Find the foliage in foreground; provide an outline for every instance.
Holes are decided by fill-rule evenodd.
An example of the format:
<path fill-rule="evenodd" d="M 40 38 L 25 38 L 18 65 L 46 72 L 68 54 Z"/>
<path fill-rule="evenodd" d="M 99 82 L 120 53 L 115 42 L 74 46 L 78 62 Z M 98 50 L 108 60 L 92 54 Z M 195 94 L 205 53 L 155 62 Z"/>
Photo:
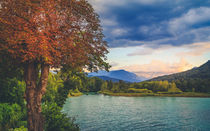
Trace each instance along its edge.
<path fill-rule="evenodd" d="M 19 80 L 16 78 L 1 78 L 0 76 L 0 102 L 3 103 L 10 103 L 14 104 L 16 103 L 22 106 L 24 106 L 24 98 L 23 100 L 25 89 L 25 84 L 24 82 Z"/>
<path fill-rule="evenodd" d="M 23 94 L 24 96 L 25 88 L 25 84 L 21 81 L 20 81 L 15 78 L 3 78 L 0 80 L 5 82 L 4 83 L 0 84 L 5 86 L 0 86 L 0 89 L 4 92 L 0 92 L 0 97 L 1 95 L 4 99 L 0 99 L 0 131 L 26 131 L 27 129 L 27 117 L 25 104 Z M 74 119 L 67 116 L 61 112 L 61 110 L 66 98 L 63 97 L 62 102 L 56 101 L 56 99 L 61 97 L 63 94 L 60 93 L 65 91 L 68 93 L 69 90 L 72 89 L 75 83 L 71 85 L 71 86 L 64 90 L 64 86 L 63 82 L 64 82 L 61 78 L 59 74 L 56 74 L 50 73 L 50 76 L 48 80 L 49 84 L 47 90 L 47 92 L 43 100 L 43 108 L 42 112 L 45 119 L 45 131 L 75 131 L 79 130 L 79 129 L 78 125 L 74 123 Z M 60 107 L 59 105 L 58 107 L 57 102 L 59 103 L 63 103 Z M 58 88 L 61 91 L 61 92 L 58 92 Z"/>
<path fill-rule="evenodd" d="M 66 116 L 66 115 L 61 112 L 62 108 L 56 105 L 58 104 L 55 103 L 47 103 L 43 105 L 42 108 L 43 109 L 42 112 L 45 118 L 45 131 L 77 131 L 79 130 L 79 126 L 73 122 L 75 122 L 76 121 L 72 118 L 70 118 Z"/>
<path fill-rule="evenodd" d="M 20 105 L 16 104 L 13 104 L 11 105 L 7 103 L 4 103 L 0 104 L 0 129 L 1 131 L 11 129 L 9 128 L 14 128 L 24 126 L 26 126 L 26 110 L 22 110 Z"/>

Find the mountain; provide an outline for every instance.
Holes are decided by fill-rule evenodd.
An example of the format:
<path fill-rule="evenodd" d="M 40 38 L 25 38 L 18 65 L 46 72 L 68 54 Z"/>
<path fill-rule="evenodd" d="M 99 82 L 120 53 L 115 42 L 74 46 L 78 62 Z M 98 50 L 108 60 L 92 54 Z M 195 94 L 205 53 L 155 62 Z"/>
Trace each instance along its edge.
<path fill-rule="evenodd" d="M 204 79 L 206 78 L 210 78 L 210 59 L 209 61 L 199 67 L 196 67 L 190 70 L 174 74 L 162 76 L 151 79 L 153 81 L 158 80 L 156 81 L 162 80 L 166 80 L 170 81 L 178 79 L 191 78 L 200 78 Z"/>
<path fill-rule="evenodd" d="M 105 76 L 95 76 L 103 80 L 111 80 L 113 82 L 119 82 L 121 80 L 113 78 L 112 78 Z"/>
<path fill-rule="evenodd" d="M 157 77 L 149 80 L 150 81 L 161 81 L 166 80 L 172 82 L 173 80 L 176 84 L 178 88 L 182 88 L 182 90 L 187 91 L 192 91 L 194 90 L 200 92 L 210 92 L 210 59 L 209 61 L 199 67 L 194 68 L 190 70 L 174 74 Z"/>
<path fill-rule="evenodd" d="M 146 78 L 137 76 L 137 75 L 131 72 L 130 72 L 123 70 L 115 70 L 108 72 L 102 70 L 100 71 L 87 74 L 89 75 L 87 76 L 91 77 L 95 76 L 100 78 L 104 80 L 111 80 L 115 82 L 120 81 L 118 80 L 122 80 L 128 82 L 139 82 L 145 80 L 146 80 Z"/>

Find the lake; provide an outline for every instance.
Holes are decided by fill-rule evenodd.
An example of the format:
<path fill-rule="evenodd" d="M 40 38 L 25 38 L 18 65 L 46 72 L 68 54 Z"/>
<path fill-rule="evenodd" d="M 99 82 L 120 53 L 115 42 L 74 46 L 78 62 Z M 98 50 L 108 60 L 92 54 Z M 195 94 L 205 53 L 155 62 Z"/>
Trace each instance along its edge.
<path fill-rule="evenodd" d="M 126 130 L 130 131 L 135 130 L 152 130 L 157 131 L 161 130 L 170 131 L 178 131 L 182 130 L 193 131 L 210 131 L 210 98 L 196 98 L 174 97 L 122 97 L 99 95 L 85 95 L 78 97 L 68 98 L 64 106 L 63 111 L 72 117 L 76 117 L 76 123 L 78 123 L 82 131 L 121 131 Z"/>

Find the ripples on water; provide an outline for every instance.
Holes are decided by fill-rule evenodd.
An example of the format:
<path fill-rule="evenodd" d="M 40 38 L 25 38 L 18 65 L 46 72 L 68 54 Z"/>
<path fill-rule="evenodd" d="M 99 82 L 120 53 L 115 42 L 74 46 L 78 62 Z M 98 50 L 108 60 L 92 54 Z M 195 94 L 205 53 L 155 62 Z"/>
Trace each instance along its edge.
<path fill-rule="evenodd" d="M 210 98 L 194 98 L 172 97 L 119 97 L 99 95 L 85 95 L 78 97 L 70 98 L 67 100 L 63 110 L 66 113 L 70 116 L 76 118 L 76 122 L 80 125 L 81 130 L 90 131 L 118 131 L 129 130 L 127 131 L 136 130 L 152 130 L 157 131 L 161 130 L 172 131 L 178 131 L 182 130 L 186 131 L 210 131 Z"/>

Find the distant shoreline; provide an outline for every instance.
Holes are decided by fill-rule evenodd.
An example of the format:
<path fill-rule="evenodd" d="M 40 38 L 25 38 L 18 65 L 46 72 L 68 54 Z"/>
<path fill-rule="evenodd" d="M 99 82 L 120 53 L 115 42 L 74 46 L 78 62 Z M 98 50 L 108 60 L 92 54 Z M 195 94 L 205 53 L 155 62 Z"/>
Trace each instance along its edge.
<path fill-rule="evenodd" d="M 100 92 L 100 94 L 102 94 L 112 96 L 118 96 L 133 97 L 145 97 L 149 96 L 162 97 L 199 97 L 206 98 L 210 98 L 210 93 L 203 93 L 189 92 L 185 92 L 178 94 L 166 94 L 150 93 L 120 93 L 104 92 Z"/>

